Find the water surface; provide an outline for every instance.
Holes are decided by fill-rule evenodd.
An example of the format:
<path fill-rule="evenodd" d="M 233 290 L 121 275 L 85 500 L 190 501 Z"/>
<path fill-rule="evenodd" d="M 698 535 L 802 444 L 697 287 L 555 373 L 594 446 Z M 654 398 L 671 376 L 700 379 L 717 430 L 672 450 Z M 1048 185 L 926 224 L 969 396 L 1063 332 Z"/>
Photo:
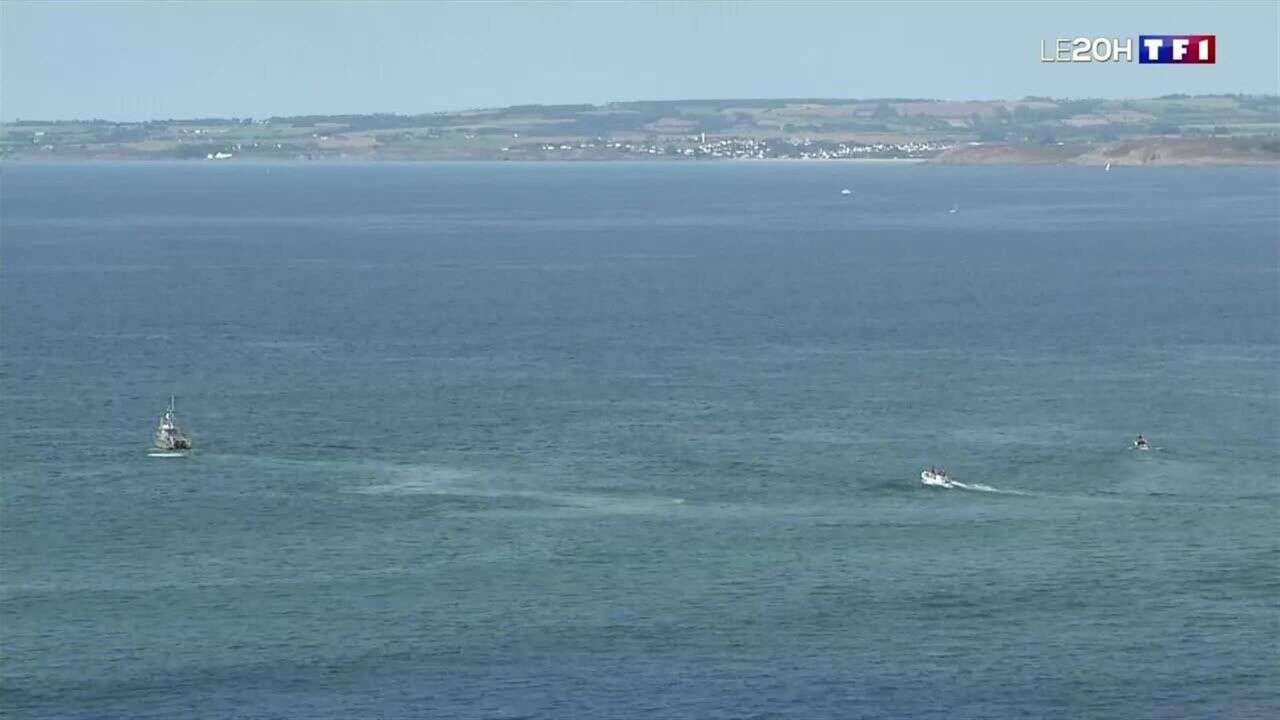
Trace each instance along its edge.
<path fill-rule="evenodd" d="M 1277 512 L 1280 508 L 1280 175 L 1268 169 L 955 168 L 911 164 L 165 165 L 0 167 L 0 557 L 0 709 L 26 718 L 352 717 L 1263 718 L 1280 712 Z M 172 392 L 199 452 L 181 462 L 147 459 L 144 452 L 155 418 Z M 937 462 L 974 490 L 921 488 L 917 473 Z M 1154 453 L 1127 449 L 1136 432 L 1152 438 Z"/>

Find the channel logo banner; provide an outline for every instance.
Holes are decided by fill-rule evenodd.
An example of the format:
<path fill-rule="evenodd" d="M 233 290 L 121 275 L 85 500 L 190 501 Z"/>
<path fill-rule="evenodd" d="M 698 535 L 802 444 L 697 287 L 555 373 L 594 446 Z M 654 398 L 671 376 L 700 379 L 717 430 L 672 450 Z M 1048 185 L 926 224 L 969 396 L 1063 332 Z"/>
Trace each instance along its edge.
<path fill-rule="evenodd" d="M 1139 63 L 1144 64 L 1214 64 L 1216 60 L 1216 35 L 1139 35 Z"/>

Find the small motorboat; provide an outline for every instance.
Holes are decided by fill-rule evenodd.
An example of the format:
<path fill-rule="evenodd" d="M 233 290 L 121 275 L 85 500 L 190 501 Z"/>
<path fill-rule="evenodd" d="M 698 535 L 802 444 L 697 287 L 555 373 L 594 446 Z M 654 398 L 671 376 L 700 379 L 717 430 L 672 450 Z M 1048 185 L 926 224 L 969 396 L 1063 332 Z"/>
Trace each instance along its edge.
<path fill-rule="evenodd" d="M 954 486 L 945 469 L 931 466 L 922 471 L 921 476 L 922 485 L 949 488 Z"/>
<path fill-rule="evenodd" d="M 1151 449 L 1148 442 L 1143 435 L 1139 434 L 1133 443 L 1134 450 L 1147 451 Z"/>
<path fill-rule="evenodd" d="M 840 191 L 841 196 L 849 196 L 853 194 L 853 191 L 848 188 L 845 188 Z"/>

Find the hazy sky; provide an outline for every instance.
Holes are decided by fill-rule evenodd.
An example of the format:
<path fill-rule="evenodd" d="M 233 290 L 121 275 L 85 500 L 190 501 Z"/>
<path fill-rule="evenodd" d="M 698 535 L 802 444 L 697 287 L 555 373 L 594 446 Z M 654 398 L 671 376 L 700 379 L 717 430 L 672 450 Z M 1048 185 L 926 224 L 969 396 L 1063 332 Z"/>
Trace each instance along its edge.
<path fill-rule="evenodd" d="M 856 98 L 885 96 L 972 99 L 1043 95 L 1079 97 L 1151 96 L 1177 92 L 1280 93 L 1280 3 L 1161 2 L 1138 5 L 1063 3 L 680 3 L 212 2 L 186 3 L 30 2 L 0 1 L 0 118 L 138 118 L 260 116 L 315 113 L 424 112 L 531 103 L 596 103 L 634 99 L 808 97 Z M 1140 34 L 1217 34 L 1217 64 L 1213 66 L 1158 66 L 1133 63 L 1060 65 L 1040 63 L 1040 42 L 1076 35 L 1134 37 Z"/>

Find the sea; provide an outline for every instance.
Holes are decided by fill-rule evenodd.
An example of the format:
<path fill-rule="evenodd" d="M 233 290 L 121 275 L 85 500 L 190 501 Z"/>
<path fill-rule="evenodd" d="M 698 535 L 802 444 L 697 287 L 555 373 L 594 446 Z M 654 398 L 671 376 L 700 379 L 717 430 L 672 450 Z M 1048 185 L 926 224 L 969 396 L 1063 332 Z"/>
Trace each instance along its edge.
<path fill-rule="evenodd" d="M 1276 718 L 1280 713 L 1280 178 L 1277 168 L 961 167 L 876 162 L 250 164 L 232 162 L 0 165 L 0 715 L 17 718 L 593 718 L 932 718 Z M 185 459 L 148 458 L 150 438 L 170 396 L 196 450 Z M 922 487 L 922 468 L 946 466 L 954 487 Z M 1131 449 L 1140 432 L 1153 449 Z"/>

